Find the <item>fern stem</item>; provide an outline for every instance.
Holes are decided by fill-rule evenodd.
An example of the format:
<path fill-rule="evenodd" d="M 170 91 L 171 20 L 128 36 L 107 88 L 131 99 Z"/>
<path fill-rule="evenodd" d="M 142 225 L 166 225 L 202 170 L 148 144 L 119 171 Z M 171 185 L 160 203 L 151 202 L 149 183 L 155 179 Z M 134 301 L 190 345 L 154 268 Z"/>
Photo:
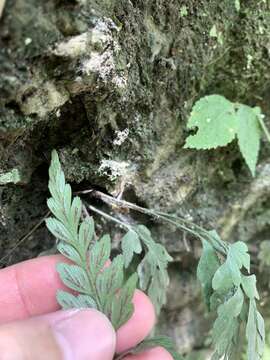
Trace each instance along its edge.
<path fill-rule="evenodd" d="M 222 242 L 218 242 L 217 240 L 212 238 L 206 230 L 189 220 L 173 215 L 154 210 L 148 209 L 142 207 L 124 200 L 118 199 L 110 196 L 99 191 L 91 190 L 87 190 L 81 193 L 87 194 L 91 194 L 96 197 L 100 198 L 103 201 L 111 206 L 113 205 L 117 205 L 121 207 L 129 208 L 134 210 L 164 221 L 168 222 L 200 239 L 201 240 L 207 238 L 208 241 L 213 245 L 215 249 L 223 255 L 226 255 L 227 251 L 227 247 L 226 243 Z M 97 209 L 90 205 L 88 205 L 89 208 L 103 216 L 121 225 L 127 227 L 130 231 L 130 226 L 118 220 L 104 212 Z"/>
<path fill-rule="evenodd" d="M 264 133 L 269 143 L 270 143 L 270 133 L 267 127 L 266 126 L 264 121 L 262 117 L 260 116 L 258 116 L 258 119 Z"/>
<path fill-rule="evenodd" d="M 129 225 L 117 219 L 112 216 L 111 216 L 105 212 L 102 211 L 91 205 L 87 205 L 88 208 L 92 211 L 112 221 L 119 224 L 122 227 L 124 227 L 128 229 L 128 230 L 132 230 L 132 226 Z"/>

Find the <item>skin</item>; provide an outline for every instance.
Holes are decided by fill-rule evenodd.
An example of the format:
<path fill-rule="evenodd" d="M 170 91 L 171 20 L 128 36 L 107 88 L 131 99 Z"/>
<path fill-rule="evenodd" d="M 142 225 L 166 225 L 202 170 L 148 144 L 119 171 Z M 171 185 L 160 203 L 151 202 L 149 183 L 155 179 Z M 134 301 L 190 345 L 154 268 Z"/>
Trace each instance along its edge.
<path fill-rule="evenodd" d="M 26 261 L 4 269 L 0 271 L 0 282 L 1 286 L 0 299 L 0 350 L 4 360 L 22 359 L 33 360 L 42 360 L 46 348 L 46 359 L 58 360 L 63 359 L 62 351 L 65 350 L 65 340 L 62 336 L 58 336 L 64 326 L 64 333 L 69 336 L 67 325 L 69 319 L 73 317 L 72 324 L 85 321 L 83 328 L 88 329 L 91 334 L 91 326 L 95 328 L 94 336 L 100 326 L 100 333 L 104 333 L 110 341 L 105 342 L 105 336 L 102 344 L 100 340 L 92 342 L 103 345 L 103 349 L 96 349 L 97 353 L 91 353 L 93 360 L 106 359 L 111 360 L 115 350 L 118 353 L 124 352 L 128 349 L 133 347 L 150 334 L 155 322 L 155 316 L 153 306 L 148 297 L 143 292 L 136 290 L 133 301 L 135 310 L 130 320 L 115 333 L 107 319 L 100 313 L 94 310 L 89 310 L 77 313 L 73 311 L 69 314 L 59 310 L 59 306 L 56 301 L 56 290 L 65 289 L 55 269 L 57 263 L 65 261 L 61 255 L 54 255 Z M 172 360 L 171 355 L 165 350 L 161 348 L 156 348 L 139 355 L 125 357 L 125 360 Z M 64 359 L 85 359 L 72 350 Z M 60 318 L 65 319 L 69 317 L 67 323 Z M 80 342 L 76 348 L 83 347 Z M 30 355 L 35 353 L 39 355 Z M 74 325 L 72 331 L 74 332 Z"/>

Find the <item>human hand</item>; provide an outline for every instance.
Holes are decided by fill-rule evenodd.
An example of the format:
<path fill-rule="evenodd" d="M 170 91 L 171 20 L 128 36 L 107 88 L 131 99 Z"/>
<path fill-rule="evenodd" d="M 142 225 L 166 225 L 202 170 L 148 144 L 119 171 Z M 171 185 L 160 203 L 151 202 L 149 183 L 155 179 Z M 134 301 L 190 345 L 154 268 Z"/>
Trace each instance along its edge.
<path fill-rule="evenodd" d="M 58 262 L 63 261 L 62 255 L 54 255 L 27 261 L 4 269 L 0 271 L 0 348 L 1 360 L 108 360 L 112 360 L 115 353 L 121 353 L 135 346 L 140 342 L 150 333 L 155 321 L 154 309 L 148 297 L 138 289 L 134 296 L 134 313 L 131 319 L 115 333 L 108 319 L 101 313 L 93 309 L 60 311 L 55 294 L 58 289 L 65 289 L 55 269 Z M 126 356 L 124 360 L 172 360 L 171 356 L 164 348 L 156 348 L 135 356 Z"/>

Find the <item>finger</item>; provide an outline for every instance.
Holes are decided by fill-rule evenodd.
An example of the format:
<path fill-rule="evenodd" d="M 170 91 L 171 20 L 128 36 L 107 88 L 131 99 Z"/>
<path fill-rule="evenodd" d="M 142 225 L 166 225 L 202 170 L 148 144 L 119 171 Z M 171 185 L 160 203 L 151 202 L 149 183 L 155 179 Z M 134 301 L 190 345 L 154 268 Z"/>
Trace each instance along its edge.
<path fill-rule="evenodd" d="M 117 332 L 117 339 L 116 352 L 119 353 L 123 352 L 135 346 L 148 336 L 152 329 L 155 323 L 155 313 L 154 308 L 152 304 L 147 295 L 146 295 L 141 291 L 137 290 L 134 295 L 133 301 L 134 307 L 134 312 L 130 320 L 120 328 Z"/>
<path fill-rule="evenodd" d="M 43 314 L 53 312 L 59 309 L 56 299 L 56 291 L 65 288 L 60 279 L 56 270 L 56 264 L 66 259 L 60 255 L 54 255 L 26 261 L 4 269 L 0 271 L 0 282 L 1 286 L 0 299 L 0 324 L 15 320 L 25 319 L 29 317 Z M 148 297 L 140 291 L 136 291 L 133 299 L 134 307 L 134 313 L 131 319 L 117 331 L 117 351 L 122 352 L 134 346 L 144 339 L 149 333 L 154 325 L 155 319 L 154 309 Z"/>
<path fill-rule="evenodd" d="M 156 348 L 149 350 L 137 355 L 129 355 L 123 359 L 126 360 L 173 360 L 172 356 L 163 348 L 159 347 L 157 348 Z"/>
<path fill-rule="evenodd" d="M 87 359 L 104 360 L 112 360 L 115 352 L 115 348 L 116 336 L 111 324 L 107 318 L 97 310 L 84 310 L 60 311 L 55 313 L 21 321 L 13 322 L 0 326 L 0 347 L 1 359 L 5 360 L 9 359 L 50 360 L 83 360 Z"/>
<path fill-rule="evenodd" d="M 24 319 L 28 317 L 56 311 L 59 307 L 56 300 L 56 293 L 57 289 L 63 289 L 64 287 L 56 271 L 56 264 L 61 261 L 65 261 L 64 257 L 60 255 L 46 256 L 20 263 L 4 269 L 0 271 L 0 283 L 1 287 L 0 298 L 0 324 L 14 320 Z"/>

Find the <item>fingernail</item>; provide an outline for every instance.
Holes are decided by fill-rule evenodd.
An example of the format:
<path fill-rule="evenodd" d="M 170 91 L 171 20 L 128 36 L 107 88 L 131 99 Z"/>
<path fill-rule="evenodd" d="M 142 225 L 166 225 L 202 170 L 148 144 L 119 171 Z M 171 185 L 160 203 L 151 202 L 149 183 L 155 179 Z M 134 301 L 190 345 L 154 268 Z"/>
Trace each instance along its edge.
<path fill-rule="evenodd" d="M 116 335 L 112 326 L 108 319 L 101 313 L 95 310 L 91 309 L 87 310 L 67 311 L 67 316 L 59 319 L 52 324 L 52 328 L 63 355 L 63 360 L 87 360 L 91 359 L 96 360 L 112 360 L 115 352 Z"/>

